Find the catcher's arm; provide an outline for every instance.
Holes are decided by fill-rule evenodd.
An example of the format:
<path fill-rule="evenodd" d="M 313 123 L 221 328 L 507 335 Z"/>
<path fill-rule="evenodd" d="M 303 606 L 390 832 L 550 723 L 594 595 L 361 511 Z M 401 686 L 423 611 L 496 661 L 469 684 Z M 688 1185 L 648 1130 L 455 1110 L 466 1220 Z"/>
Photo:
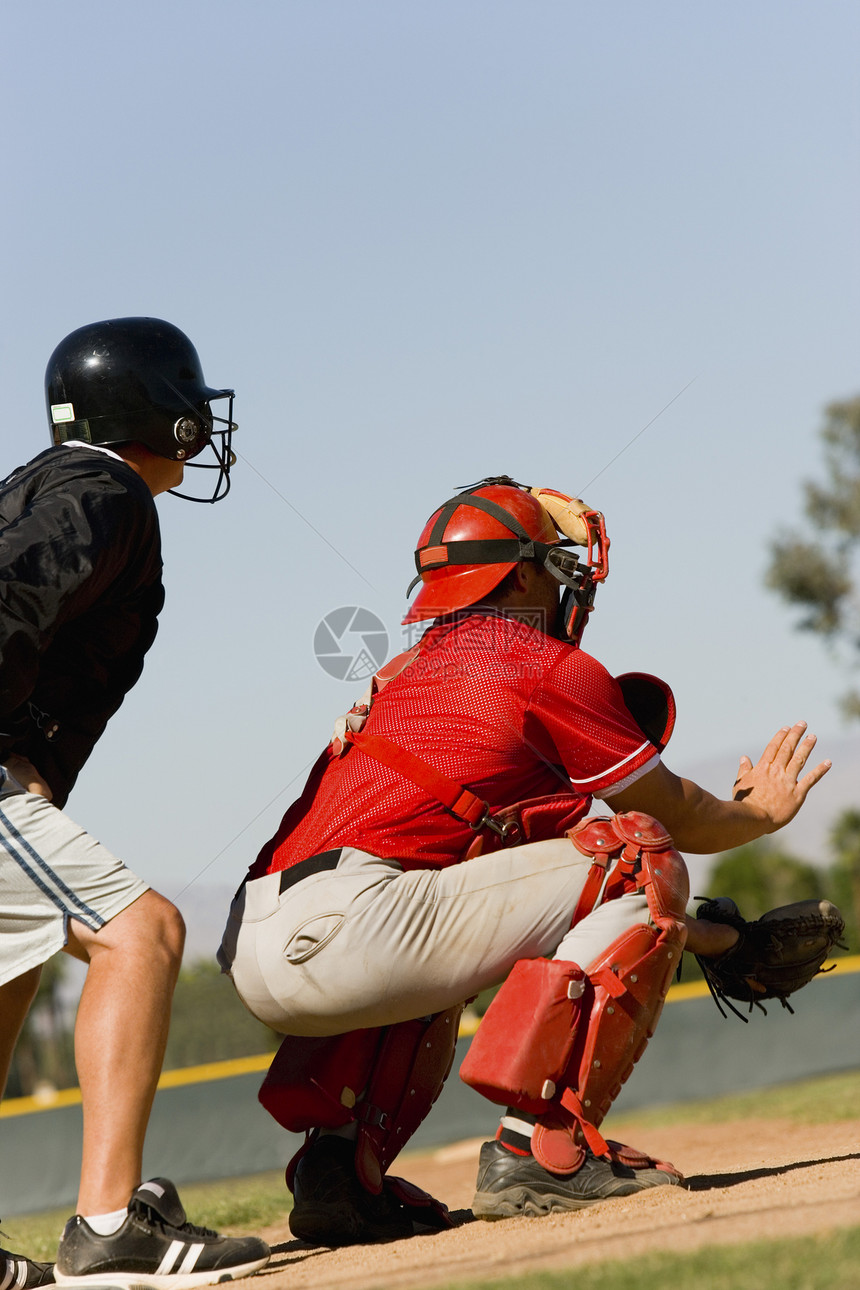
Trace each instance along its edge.
<path fill-rule="evenodd" d="M 739 937 L 739 930 L 730 924 L 708 921 L 703 918 L 697 918 L 686 915 L 687 936 L 684 949 L 698 957 L 717 958 L 734 947 Z"/>
<path fill-rule="evenodd" d="M 781 828 L 796 815 L 810 790 L 830 769 L 831 761 L 824 761 L 806 774 L 802 774 L 815 745 L 815 736 L 805 736 L 806 722 L 777 732 L 754 767 L 746 756 L 741 761 L 731 800 L 718 799 L 694 782 L 677 776 L 662 763 L 618 794 L 604 796 L 615 812 L 642 811 L 660 820 L 670 834 L 679 850 L 699 854 L 710 854 L 736 847 Z"/>

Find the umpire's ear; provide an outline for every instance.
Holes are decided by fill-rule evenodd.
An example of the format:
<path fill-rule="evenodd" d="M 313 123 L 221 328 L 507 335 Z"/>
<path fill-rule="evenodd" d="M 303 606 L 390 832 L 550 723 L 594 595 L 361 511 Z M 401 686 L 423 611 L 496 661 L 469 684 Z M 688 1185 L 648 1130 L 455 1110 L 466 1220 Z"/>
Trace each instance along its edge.
<path fill-rule="evenodd" d="M 649 674 L 635 673 L 625 673 L 616 678 L 626 706 L 643 733 L 661 752 L 668 743 L 674 728 L 676 713 L 674 696 L 670 687 L 662 680 Z"/>

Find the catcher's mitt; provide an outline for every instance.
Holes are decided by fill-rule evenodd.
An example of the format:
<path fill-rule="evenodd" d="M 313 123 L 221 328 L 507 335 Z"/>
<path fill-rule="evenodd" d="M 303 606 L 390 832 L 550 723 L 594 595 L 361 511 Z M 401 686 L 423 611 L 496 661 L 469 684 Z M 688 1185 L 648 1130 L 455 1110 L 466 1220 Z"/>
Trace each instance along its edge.
<path fill-rule="evenodd" d="M 844 921 L 838 908 L 828 900 L 805 900 L 773 909 L 754 922 L 745 921 L 731 898 L 704 899 L 697 909 L 697 918 L 736 927 L 740 934 L 735 946 L 718 958 L 697 958 L 717 1007 L 725 1018 L 721 1002 L 743 1020 L 748 1021 L 728 1000 L 734 999 L 762 1009 L 763 1000 L 777 998 L 783 1007 L 793 1012 L 787 998 L 823 970 L 822 965 L 833 947 L 848 948 L 840 941 L 844 931 Z"/>

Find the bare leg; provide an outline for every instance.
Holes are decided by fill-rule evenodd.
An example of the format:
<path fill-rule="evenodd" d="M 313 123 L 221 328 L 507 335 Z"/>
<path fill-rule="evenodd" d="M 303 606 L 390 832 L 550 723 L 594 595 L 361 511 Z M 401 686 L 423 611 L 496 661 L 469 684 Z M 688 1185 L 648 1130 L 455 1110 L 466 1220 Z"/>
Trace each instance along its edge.
<path fill-rule="evenodd" d="M 68 952 L 90 962 L 75 1026 L 75 1052 L 83 1105 L 83 1156 L 77 1213 L 92 1215 L 124 1208 L 141 1179 L 143 1143 L 168 1036 L 171 1003 L 184 945 L 184 925 L 178 910 L 156 892 L 148 891 L 95 933 L 76 921 L 70 925 Z"/>
<path fill-rule="evenodd" d="M 0 986 L 0 1097 L 4 1091 L 14 1049 L 26 1016 L 36 994 L 41 974 L 41 966 L 39 966 Z"/>

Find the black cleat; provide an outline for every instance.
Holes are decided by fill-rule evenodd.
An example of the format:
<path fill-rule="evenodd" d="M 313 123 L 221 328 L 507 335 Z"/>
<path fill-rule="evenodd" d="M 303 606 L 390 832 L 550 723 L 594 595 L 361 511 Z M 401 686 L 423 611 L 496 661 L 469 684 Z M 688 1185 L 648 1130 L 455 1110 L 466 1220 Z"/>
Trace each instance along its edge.
<path fill-rule="evenodd" d="M 105 1237 L 94 1232 L 79 1214 L 68 1221 L 60 1241 L 55 1277 L 57 1284 L 146 1288 L 150 1290 L 182 1290 L 243 1277 L 266 1265 L 271 1254 L 268 1245 L 256 1238 L 231 1238 L 189 1223 L 173 1183 L 159 1177 L 144 1183 L 132 1194 L 128 1216 L 116 1233 Z"/>
<path fill-rule="evenodd" d="M 354 1144 L 346 1139 L 328 1135 L 318 1138 L 300 1159 L 294 1177 L 294 1206 L 289 1216 L 290 1230 L 295 1237 L 310 1244 L 330 1247 L 389 1241 L 411 1237 L 415 1230 L 413 1221 L 396 1198 L 386 1189 L 379 1195 L 373 1195 L 360 1184 L 354 1168 Z"/>
<path fill-rule="evenodd" d="M 22 1255 L 0 1249 L 0 1290 L 29 1290 L 54 1283 L 54 1265 L 49 1263 L 40 1263 L 29 1259 Z"/>
<path fill-rule="evenodd" d="M 474 1217 L 491 1221 L 511 1217 L 540 1217 L 559 1211 L 576 1210 L 611 1198 L 627 1196 L 656 1186 L 680 1184 L 679 1177 L 656 1168 L 632 1168 L 588 1153 L 582 1166 L 572 1175 L 560 1175 L 544 1169 L 533 1156 L 519 1156 L 495 1141 L 482 1144 L 476 1192 L 472 1205 Z"/>

